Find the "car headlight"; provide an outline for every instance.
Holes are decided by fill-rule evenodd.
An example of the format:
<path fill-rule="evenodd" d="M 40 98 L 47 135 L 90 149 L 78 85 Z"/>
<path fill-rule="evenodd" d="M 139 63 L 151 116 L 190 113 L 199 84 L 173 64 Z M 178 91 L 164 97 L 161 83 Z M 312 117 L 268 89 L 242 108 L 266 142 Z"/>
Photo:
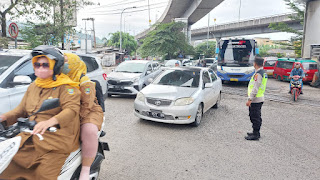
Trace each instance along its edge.
<path fill-rule="evenodd" d="M 220 73 L 224 74 L 228 73 L 225 71 L 220 69 L 216 70 Z"/>
<path fill-rule="evenodd" d="M 252 70 L 248 70 L 244 73 L 246 74 L 250 74 L 254 72 L 255 70 L 253 68 Z"/>
<path fill-rule="evenodd" d="M 136 98 L 138 100 L 144 102 L 145 101 L 145 97 L 143 93 L 139 92 L 138 91 Z"/>
<path fill-rule="evenodd" d="M 183 106 L 191 104 L 194 102 L 194 98 L 190 97 L 186 98 L 181 98 L 176 100 L 175 102 L 175 106 Z"/>

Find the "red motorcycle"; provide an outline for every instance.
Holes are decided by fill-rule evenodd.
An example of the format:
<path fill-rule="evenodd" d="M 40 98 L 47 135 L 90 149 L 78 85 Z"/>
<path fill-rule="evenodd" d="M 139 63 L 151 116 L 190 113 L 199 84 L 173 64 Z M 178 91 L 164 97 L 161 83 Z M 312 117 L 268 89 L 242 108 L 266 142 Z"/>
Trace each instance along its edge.
<path fill-rule="evenodd" d="M 297 75 L 293 76 L 290 82 L 291 84 L 291 93 L 294 101 L 297 101 L 298 97 L 301 93 L 302 80 L 301 82 L 300 80 L 301 76 Z"/>

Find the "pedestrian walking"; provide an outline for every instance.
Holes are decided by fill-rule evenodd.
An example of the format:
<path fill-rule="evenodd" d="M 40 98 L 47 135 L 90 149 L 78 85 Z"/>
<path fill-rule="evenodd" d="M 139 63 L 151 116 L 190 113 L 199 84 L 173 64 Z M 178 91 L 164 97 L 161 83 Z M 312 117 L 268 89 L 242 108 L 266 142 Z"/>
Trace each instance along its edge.
<path fill-rule="evenodd" d="M 245 105 L 249 107 L 249 113 L 250 119 L 252 123 L 253 132 L 251 133 L 247 133 L 246 140 L 259 140 L 260 136 L 260 130 L 262 122 L 261 114 L 261 110 L 264 100 L 264 93 L 266 88 L 267 80 L 267 75 L 263 69 L 263 67 L 264 59 L 256 57 L 253 64 L 255 69 L 255 72 L 253 76 L 252 76 L 248 86 L 248 100 Z"/>

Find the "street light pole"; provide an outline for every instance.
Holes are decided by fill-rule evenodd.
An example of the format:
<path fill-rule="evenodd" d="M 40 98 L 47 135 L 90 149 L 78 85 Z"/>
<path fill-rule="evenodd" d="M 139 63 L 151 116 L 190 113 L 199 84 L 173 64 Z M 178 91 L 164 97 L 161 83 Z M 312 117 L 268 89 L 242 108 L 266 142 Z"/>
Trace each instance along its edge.
<path fill-rule="evenodd" d="M 240 19 L 241 7 L 241 0 L 240 0 L 239 11 L 238 20 L 240 23 Z"/>
<path fill-rule="evenodd" d="M 129 9 L 136 8 L 136 6 L 132 6 L 134 7 L 129 7 L 122 10 L 120 18 L 120 50 L 119 50 L 121 54 L 122 50 L 122 15 L 125 10 Z"/>
<path fill-rule="evenodd" d="M 209 32 L 210 18 L 210 11 L 208 14 L 208 23 L 207 36 L 207 51 L 209 46 L 209 44 L 208 46 L 209 36 Z"/>

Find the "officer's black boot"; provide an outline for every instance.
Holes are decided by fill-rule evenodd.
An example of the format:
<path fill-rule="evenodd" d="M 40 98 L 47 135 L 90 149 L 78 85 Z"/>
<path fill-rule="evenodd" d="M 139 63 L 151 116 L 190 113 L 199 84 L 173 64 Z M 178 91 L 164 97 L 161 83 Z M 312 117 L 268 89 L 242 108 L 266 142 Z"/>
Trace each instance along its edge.
<path fill-rule="evenodd" d="M 260 133 L 258 132 L 253 131 L 255 132 L 251 133 L 247 133 L 248 136 L 245 137 L 246 140 L 259 140 L 260 136 Z"/>

